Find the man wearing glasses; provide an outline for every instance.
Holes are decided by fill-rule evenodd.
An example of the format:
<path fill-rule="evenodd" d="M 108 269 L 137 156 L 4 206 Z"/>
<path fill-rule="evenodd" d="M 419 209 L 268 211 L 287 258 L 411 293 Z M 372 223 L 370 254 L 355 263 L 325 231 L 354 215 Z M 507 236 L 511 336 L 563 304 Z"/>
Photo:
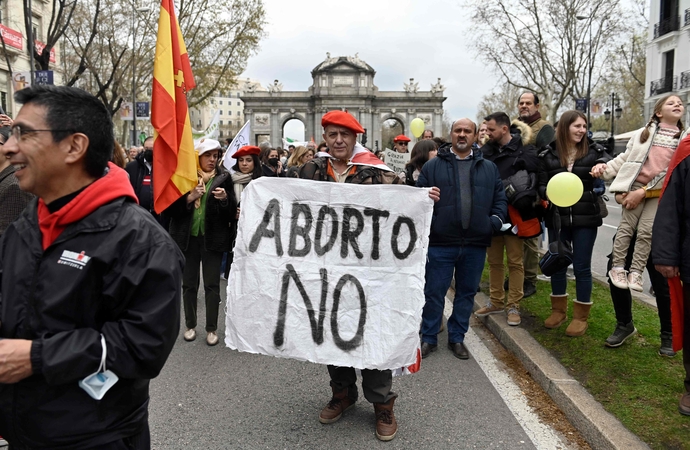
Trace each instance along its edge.
<path fill-rule="evenodd" d="M 97 98 L 79 89 L 61 86 L 33 86 L 17 92 L 14 99 L 23 105 L 12 127 L 12 134 L 2 148 L 15 168 L 20 188 L 37 196 L 0 239 L 0 434 L 15 448 L 151 448 L 148 421 L 148 381 L 158 375 L 172 349 L 179 330 L 183 256 L 168 234 L 138 205 L 125 171 L 108 162 L 113 152 L 114 138 L 110 114 Z"/>
<path fill-rule="evenodd" d="M 404 135 L 399 135 L 394 138 L 394 147 L 396 152 L 401 153 L 409 153 L 408 146 L 409 146 L 410 138 Z"/>

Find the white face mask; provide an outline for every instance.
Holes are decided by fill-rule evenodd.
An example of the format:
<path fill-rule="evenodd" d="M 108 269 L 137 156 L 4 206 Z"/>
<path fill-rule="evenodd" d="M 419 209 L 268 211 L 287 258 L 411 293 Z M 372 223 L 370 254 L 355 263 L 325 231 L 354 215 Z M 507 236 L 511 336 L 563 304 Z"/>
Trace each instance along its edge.
<path fill-rule="evenodd" d="M 118 377 L 112 372 L 106 369 L 106 363 L 107 349 L 104 336 L 101 333 L 102 355 L 101 362 L 97 371 L 81 380 L 78 383 L 79 387 L 83 389 L 89 396 L 97 400 L 101 400 L 107 391 L 118 381 Z"/>

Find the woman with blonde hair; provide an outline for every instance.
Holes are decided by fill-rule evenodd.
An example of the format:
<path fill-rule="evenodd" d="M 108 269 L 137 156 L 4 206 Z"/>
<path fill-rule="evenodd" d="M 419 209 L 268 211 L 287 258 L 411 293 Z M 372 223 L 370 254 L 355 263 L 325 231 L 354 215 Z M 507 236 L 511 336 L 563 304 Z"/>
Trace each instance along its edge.
<path fill-rule="evenodd" d="M 299 178 L 299 167 L 306 163 L 314 158 L 314 150 L 303 146 L 298 146 L 293 152 L 287 162 L 287 177 Z"/>

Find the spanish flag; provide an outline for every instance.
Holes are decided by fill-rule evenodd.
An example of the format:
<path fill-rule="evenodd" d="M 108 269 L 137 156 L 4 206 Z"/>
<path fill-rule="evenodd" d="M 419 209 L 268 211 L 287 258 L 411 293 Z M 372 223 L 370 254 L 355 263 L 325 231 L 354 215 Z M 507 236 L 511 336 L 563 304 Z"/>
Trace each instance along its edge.
<path fill-rule="evenodd" d="M 186 98 L 186 91 L 194 88 L 195 84 L 182 34 L 175 13 L 173 0 L 162 0 L 159 19 L 154 68 L 151 120 L 154 130 L 153 186 L 155 211 L 159 214 L 184 194 L 192 190 L 197 185 L 197 173 L 191 126 Z"/>

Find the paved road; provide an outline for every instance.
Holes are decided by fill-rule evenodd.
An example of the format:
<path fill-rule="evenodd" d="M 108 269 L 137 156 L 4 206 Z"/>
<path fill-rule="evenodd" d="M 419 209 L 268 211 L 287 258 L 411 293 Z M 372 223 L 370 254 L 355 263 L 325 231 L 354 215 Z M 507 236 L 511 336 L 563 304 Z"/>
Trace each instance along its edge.
<path fill-rule="evenodd" d="M 208 347 L 201 335 L 192 343 L 183 342 L 181 335 L 162 373 L 151 385 L 150 421 L 153 447 L 159 449 L 266 449 L 280 448 L 351 449 L 384 446 L 388 448 L 462 448 L 499 449 L 564 448 L 548 429 L 544 431 L 546 438 L 535 445 L 532 425 L 521 425 L 515 417 L 532 413 L 520 410 L 509 397 L 524 397 L 506 377 L 496 373 L 498 365 L 491 363 L 491 356 L 474 332 L 468 333 L 468 346 L 473 356 L 469 361 L 459 361 L 444 346 L 425 360 L 419 373 L 394 379 L 394 389 L 399 395 L 395 410 L 399 425 L 398 436 L 390 443 L 379 443 L 374 435 L 373 407 L 360 396 L 358 404 L 337 423 L 325 426 L 318 422 L 318 413 L 330 396 L 326 368 L 315 364 L 237 352 L 223 347 L 223 326 L 221 326 L 221 345 Z M 446 342 L 447 336 L 442 332 L 438 342 Z M 204 316 L 201 300 L 199 316 Z M 490 380 L 483 370 L 493 374 Z M 222 312 L 219 323 L 225 324 Z M 501 395 L 508 398 L 508 406 Z M 537 422 L 536 427 L 547 428 Z"/>

